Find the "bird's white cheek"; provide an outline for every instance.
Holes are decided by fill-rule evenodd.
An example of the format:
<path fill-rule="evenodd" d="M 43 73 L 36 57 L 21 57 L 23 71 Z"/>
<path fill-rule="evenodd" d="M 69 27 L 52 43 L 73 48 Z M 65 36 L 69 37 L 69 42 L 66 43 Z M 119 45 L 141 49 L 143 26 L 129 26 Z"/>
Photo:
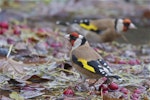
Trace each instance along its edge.
<path fill-rule="evenodd" d="M 123 20 L 122 19 L 118 19 L 116 25 L 116 31 L 117 33 L 121 33 L 122 32 L 124 27 L 123 22 Z"/>
<path fill-rule="evenodd" d="M 81 42 L 81 39 L 77 39 L 74 43 L 73 48 L 72 46 L 72 50 L 78 48 L 81 44 L 82 40 Z"/>
<path fill-rule="evenodd" d="M 117 31 L 118 33 L 122 32 L 124 27 L 122 23 L 118 23 L 117 27 Z"/>

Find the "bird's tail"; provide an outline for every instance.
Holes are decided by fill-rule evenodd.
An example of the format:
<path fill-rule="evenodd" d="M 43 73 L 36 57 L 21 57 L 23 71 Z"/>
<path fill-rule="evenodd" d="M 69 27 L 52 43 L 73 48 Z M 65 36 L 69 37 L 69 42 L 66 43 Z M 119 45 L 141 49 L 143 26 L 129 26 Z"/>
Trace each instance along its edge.
<path fill-rule="evenodd" d="M 57 26 L 58 25 L 61 25 L 68 26 L 74 23 L 78 24 L 83 23 L 89 23 L 89 20 L 87 19 L 72 19 L 74 20 L 67 22 L 69 21 L 58 21 L 60 20 L 56 21 Z"/>
<path fill-rule="evenodd" d="M 70 22 L 60 21 L 56 21 L 56 24 L 59 25 L 69 26 L 71 23 Z"/>
<path fill-rule="evenodd" d="M 116 75 L 112 75 L 107 78 L 114 78 L 120 81 L 122 81 L 122 78 L 120 76 Z"/>

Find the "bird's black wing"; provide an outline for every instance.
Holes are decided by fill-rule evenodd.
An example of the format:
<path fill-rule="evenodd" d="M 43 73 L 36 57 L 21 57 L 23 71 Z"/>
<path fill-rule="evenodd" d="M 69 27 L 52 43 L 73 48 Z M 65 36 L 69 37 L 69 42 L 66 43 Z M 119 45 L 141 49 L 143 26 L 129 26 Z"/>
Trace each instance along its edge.
<path fill-rule="evenodd" d="M 109 77 L 107 78 L 112 77 L 117 79 L 121 78 L 119 76 L 115 75 L 113 75 L 113 74 L 110 67 L 108 65 L 104 60 L 101 59 L 88 61 L 84 60 L 86 59 L 78 58 L 74 55 L 72 55 L 72 59 L 73 63 L 74 63 L 83 68 L 87 70 L 100 75 L 104 77 Z"/>
<path fill-rule="evenodd" d="M 96 33 L 97 34 L 101 34 L 102 32 L 102 30 L 98 29 L 95 25 L 91 24 L 89 19 L 75 19 L 75 21 L 74 19 L 72 23 L 76 23 L 80 25 L 81 27 L 85 29 Z"/>

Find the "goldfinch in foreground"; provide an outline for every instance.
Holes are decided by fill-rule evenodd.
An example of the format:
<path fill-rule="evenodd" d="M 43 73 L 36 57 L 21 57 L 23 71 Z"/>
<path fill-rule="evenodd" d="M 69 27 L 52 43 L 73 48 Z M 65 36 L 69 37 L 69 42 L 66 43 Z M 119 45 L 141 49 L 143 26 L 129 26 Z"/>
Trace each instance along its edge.
<path fill-rule="evenodd" d="M 119 18 L 117 19 L 105 18 L 107 19 L 102 19 L 90 20 L 86 19 L 76 20 L 72 20 L 74 21 L 70 23 L 68 22 L 63 22 L 57 21 L 57 24 L 65 25 L 69 26 L 68 28 L 68 32 L 73 31 L 81 32 L 81 36 L 82 35 L 87 38 L 88 41 L 91 42 L 111 42 L 117 38 L 121 37 L 123 33 L 129 30 L 130 29 L 136 29 L 136 26 L 130 21 L 132 20 L 125 18 L 127 19 L 123 19 Z"/>
<path fill-rule="evenodd" d="M 72 46 L 72 49 L 70 55 L 72 60 L 73 66 L 76 70 L 80 72 L 80 74 L 84 77 L 82 78 L 87 78 L 92 79 L 90 78 L 98 79 L 102 77 L 113 78 L 117 79 L 118 80 L 122 79 L 118 76 L 113 74 L 111 68 L 109 66 L 95 50 L 91 47 L 90 46 L 88 42 L 85 37 L 84 38 L 81 34 L 80 36 L 77 32 L 73 32 L 65 36 L 70 42 Z"/>

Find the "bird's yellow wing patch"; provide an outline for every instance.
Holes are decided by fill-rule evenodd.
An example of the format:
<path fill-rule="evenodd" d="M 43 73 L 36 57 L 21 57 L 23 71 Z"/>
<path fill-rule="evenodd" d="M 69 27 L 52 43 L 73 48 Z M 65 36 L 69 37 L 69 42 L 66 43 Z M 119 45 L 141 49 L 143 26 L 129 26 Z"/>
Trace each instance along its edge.
<path fill-rule="evenodd" d="M 93 67 L 87 64 L 87 61 L 85 59 L 79 58 L 78 61 L 82 63 L 83 67 L 84 68 L 94 73 L 95 73 L 95 71 Z"/>
<path fill-rule="evenodd" d="M 92 24 L 87 25 L 83 23 L 80 23 L 80 25 L 81 27 L 86 29 L 89 30 L 94 30 L 95 31 L 99 29 L 94 25 Z"/>

